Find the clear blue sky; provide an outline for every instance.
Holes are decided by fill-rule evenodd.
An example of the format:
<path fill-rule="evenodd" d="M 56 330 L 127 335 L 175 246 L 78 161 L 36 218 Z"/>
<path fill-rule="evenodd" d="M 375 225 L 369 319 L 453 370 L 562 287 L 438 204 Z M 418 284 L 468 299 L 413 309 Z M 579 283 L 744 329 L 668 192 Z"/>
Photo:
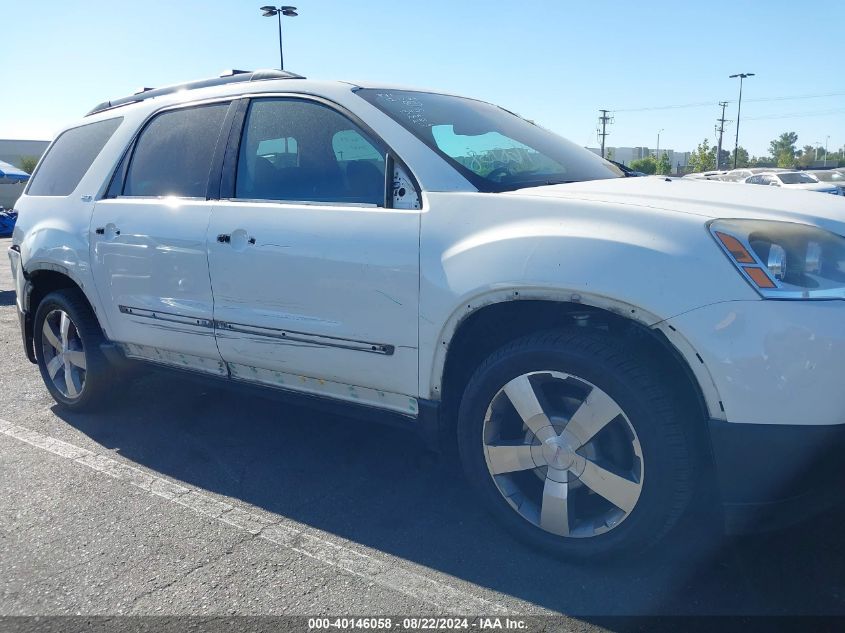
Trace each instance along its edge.
<path fill-rule="evenodd" d="M 845 144 L 844 2 L 804 5 L 791 0 L 759 2 L 650 2 L 523 0 L 425 0 L 421 2 L 361 0 L 294 0 L 301 16 L 284 20 L 286 67 L 312 78 L 374 80 L 447 90 L 496 102 L 581 144 L 595 146 L 598 108 L 617 110 L 608 145 L 654 147 L 658 130 L 662 128 L 660 147 L 688 151 L 706 136 L 712 140 L 718 100 L 731 100 L 726 117 L 735 119 L 738 84 L 727 76 L 737 72 L 756 72 L 745 84 L 740 142 L 754 154 L 764 153 L 770 140 L 783 131 L 797 131 L 800 145 L 824 141 L 829 134 L 831 151 Z M 260 16 L 261 0 L 133 0 L 68 0 L 52 3 L 0 0 L 3 31 L 0 77 L 0 138 L 47 138 L 102 100 L 131 93 L 140 86 L 157 86 L 213 75 L 224 69 L 278 67 L 276 21 Z M 623 110 L 705 102 L 711 106 L 633 112 Z M 830 95 L 803 99 L 773 100 L 804 95 Z M 731 123 L 727 133 L 732 147 L 734 129 Z"/>

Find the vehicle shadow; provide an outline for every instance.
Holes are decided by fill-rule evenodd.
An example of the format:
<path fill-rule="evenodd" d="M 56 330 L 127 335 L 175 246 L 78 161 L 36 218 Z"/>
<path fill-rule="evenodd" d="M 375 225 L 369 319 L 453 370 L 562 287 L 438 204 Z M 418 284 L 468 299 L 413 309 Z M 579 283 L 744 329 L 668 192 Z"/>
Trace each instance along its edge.
<path fill-rule="evenodd" d="M 569 565 L 526 547 L 499 528 L 477 504 L 456 467 L 430 455 L 412 433 L 279 403 L 275 400 L 156 370 L 140 376 L 120 389 L 119 401 L 105 413 L 82 415 L 55 408 L 56 414 L 103 446 L 140 465 L 204 490 L 225 495 L 361 544 L 551 610 L 577 616 L 701 614 L 844 614 L 845 606 L 845 548 L 839 538 L 844 513 L 833 513 L 790 531 L 731 541 L 716 541 L 680 534 L 677 541 L 627 563 Z"/>

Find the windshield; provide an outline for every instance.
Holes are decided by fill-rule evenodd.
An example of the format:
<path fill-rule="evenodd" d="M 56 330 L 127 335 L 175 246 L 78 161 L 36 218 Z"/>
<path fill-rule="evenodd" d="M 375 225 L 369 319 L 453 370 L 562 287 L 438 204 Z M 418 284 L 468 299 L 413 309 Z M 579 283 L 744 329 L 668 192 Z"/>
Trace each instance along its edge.
<path fill-rule="evenodd" d="M 776 176 L 785 184 L 802 184 L 817 183 L 818 181 L 814 176 L 804 173 L 781 173 Z"/>
<path fill-rule="evenodd" d="M 820 180 L 827 182 L 845 182 L 845 174 L 839 172 L 833 171 L 827 172 L 821 172 L 813 174 Z"/>
<path fill-rule="evenodd" d="M 444 158 L 482 192 L 497 192 L 541 185 L 624 177 L 620 169 L 589 151 L 562 138 L 497 106 L 471 99 L 417 91 L 361 89 L 356 93 L 381 110 L 424 142 Z"/>

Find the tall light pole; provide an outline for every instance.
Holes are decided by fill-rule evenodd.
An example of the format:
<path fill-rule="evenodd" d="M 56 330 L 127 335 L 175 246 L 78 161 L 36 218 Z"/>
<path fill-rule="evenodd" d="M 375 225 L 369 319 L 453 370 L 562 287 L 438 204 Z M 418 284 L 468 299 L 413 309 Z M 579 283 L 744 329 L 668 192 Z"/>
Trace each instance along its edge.
<path fill-rule="evenodd" d="M 283 6 L 277 7 L 268 5 L 260 7 L 263 17 L 278 17 L 279 55 L 280 53 L 280 70 L 284 70 L 282 39 L 281 16 L 291 17 L 295 17 L 298 15 L 296 7 L 290 6 Z"/>
<path fill-rule="evenodd" d="M 828 146 L 830 135 L 826 136 L 825 145 L 824 163 L 824 167 L 828 166 L 827 165 L 828 150 Z"/>
<path fill-rule="evenodd" d="M 734 158 L 734 169 L 737 169 L 738 146 L 738 141 L 740 121 L 741 105 L 742 93 L 743 79 L 750 77 L 755 76 L 755 73 L 737 73 L 739 74 L 730 75 L 729 78 L 740 78 L 740 85 L 738 105 L 737 118 Z"/>
<path fill-rule="evenodd" d="M 655 156 L 655 160 L 659 160 L 660 137 L 661 132 L 665 130 L 664 129 L 660 129 L 657 133 L 657 142 Z"/>

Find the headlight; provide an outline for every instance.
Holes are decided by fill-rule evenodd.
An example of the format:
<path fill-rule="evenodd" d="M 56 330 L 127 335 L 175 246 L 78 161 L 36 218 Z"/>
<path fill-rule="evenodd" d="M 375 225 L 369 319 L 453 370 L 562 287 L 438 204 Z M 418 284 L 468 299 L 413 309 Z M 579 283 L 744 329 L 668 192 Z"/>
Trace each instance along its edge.
<path fill-rule="evenodd" d="M 743 276 L 763 297 L 777 299 L 845 299 L 845 237 L 808 225 L 787 222 L 756 220 L 717 220 L 710 223 L 709 228 L 712 235 Z"/>

